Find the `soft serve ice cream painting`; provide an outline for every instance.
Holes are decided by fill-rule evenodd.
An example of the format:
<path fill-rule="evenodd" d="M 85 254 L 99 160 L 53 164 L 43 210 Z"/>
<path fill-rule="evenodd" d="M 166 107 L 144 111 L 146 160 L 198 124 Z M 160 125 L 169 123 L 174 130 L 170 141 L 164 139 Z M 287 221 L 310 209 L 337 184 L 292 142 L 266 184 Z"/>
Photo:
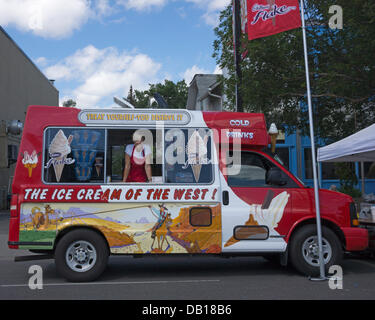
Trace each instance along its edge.
<path fill-rule="evenodd" d="M 26 150 L 23 155 L 22 163 L 24 166 L 24 167 L 28 169 L 28 177 L 31 178 L 33 169 L 36 168 L 36 167 L 38 163 L 38 155 L 36 151 L 34 150 L 30 155 Z"/>
<path fill-rule="evenodd" d="M 282 218 L 290 196 L 290 194 L 284 191 L 274 197 L 274 192 L 271 190 L 269 190 L 266 195 L 263 204 L 254 204 L 250 205 L 249 216 L 248 220 L 244 224 L 244 226 L 267 226 L 270 235 L 274 235 L 277 234 L 276 229 L 279 223 Z M 233 236 L 225 243 L 224 247 L 231 246 L 239 241 Z M 253 229 L 256 231 L 250 231 L 249 237 L 254 237 L 256 232 L 263 232 L 263 229 L 259 228 L 260 229 Z"/>
<path fill-rule="evenodd" d="M 208 150 L 207 149 L 207 144 L 209 136 L 205 135 L 203 139 L 198 131 L 194 131 L 189 139 L 187 144 L 186 151 L 188 158 L 187 164 L 182 168 L 187 168 L 188 165 L 191 165 L 194 176 L 195 181 L 198 182 L 199 180 L 202 167 L 203 164 L 208 164 L 209 161 L 207 157 Z"/>
<path fill-rule="evenodd" d="M 52 165 L 53 166 L 57 182 L 61 182 L 60 181 L 65 164 L 69 165 L 75 162 L 75 160 L 67 157 L 71 152 L 71 148 L 70 145 L 74 137 L 71 134 L 68 139 L 62 130 L 59 130 L 53 139 L 49 147 L 49 151 L 50 159 L 45 167 L 48 168 Z"/>

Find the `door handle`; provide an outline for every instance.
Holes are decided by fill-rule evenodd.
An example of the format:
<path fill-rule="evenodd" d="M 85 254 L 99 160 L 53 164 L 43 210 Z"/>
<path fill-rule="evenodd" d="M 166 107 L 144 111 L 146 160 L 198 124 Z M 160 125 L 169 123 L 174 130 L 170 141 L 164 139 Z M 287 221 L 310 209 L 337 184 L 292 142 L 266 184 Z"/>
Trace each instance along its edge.
<path fill-rule="evenodd" d="M 228 205 L 229 203 L 229 192 L 227 191 L 223 191 L 222 195 L 222 199 L 223 205 Z"/>

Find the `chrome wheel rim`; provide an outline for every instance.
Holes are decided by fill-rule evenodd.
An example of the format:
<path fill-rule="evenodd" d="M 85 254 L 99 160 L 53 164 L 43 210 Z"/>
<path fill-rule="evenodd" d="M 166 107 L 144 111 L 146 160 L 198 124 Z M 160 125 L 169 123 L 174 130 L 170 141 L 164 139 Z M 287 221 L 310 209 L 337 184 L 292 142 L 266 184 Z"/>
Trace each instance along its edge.
<path fill-rule="evenodd" d="M 92 268 L 95 264 L 97 259 L 97 255 L 95 247 L 90 243 L 86 241 L 78 240 L 80 241 L 76 241 L 70 245 L 66 252 L 66 262 L 70 269 L 76 272 L 86 272 Z"/>
<path fill-rule="evenodd" d="M 318 267 L 320 266 L 319 257 L 319 251 L 318 240 L 317 236 L 311 236 L 305 240 L 302 246 L 302 254 L 306 262 L 310 265 L 314 267 Z M 322 238 L 322 249 L 324 261 L 324 264 L 327 264 L 330 260 L 332 256 L 332 248 L 329 242 L 324 238 Z"/>

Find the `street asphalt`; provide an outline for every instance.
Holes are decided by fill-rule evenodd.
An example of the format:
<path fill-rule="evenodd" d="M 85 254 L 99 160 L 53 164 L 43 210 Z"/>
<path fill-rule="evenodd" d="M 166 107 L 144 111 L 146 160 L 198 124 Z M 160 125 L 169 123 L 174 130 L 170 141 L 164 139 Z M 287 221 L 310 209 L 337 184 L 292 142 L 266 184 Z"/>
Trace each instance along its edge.
<path fill-rule="evenodd" d="M 258 299 L 267 300 L 371 300 L 375 298 L 375 258 L 359 255 L 346 257 L 341 266 L 343 270 L 343 289 L 330 289 L 328 281 L 314 282 L 290 268 L 269 262 L 261 257 L 245 257 L 233 258 L 201 257 L 197 258 L 183 257 L 156 257 L 137 259 L 124 256 L 110 256 L 108 267 L 100 279 L 91 283 L 68 283 L 57 274 L 53 260 L 14 262 L 14 257 L 31 254 L 26 250 L 11 250 L 7 247 L 9 212 L 0 211 L 0 300 L 84 300 L 88 299 L 113 300 L 117 299 L 128 300 L 250 300 Z M 29 288 L 29 281 L 33 274 L 28 272 L 32 265 L 39 265 L 43 272 L 43 289 L 33 289 Z"/>

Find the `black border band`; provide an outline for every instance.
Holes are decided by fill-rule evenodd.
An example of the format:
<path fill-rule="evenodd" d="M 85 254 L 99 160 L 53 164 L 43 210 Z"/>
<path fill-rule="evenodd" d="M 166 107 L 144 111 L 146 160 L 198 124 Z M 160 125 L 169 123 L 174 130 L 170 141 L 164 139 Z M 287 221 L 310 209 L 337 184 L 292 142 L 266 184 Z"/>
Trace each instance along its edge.
<path fill-rule="evenodd" d="M 53 244 L 53 242 L 24 242 L 8 241 L 8 245 L 17 246 L 52 246 Z"/>

